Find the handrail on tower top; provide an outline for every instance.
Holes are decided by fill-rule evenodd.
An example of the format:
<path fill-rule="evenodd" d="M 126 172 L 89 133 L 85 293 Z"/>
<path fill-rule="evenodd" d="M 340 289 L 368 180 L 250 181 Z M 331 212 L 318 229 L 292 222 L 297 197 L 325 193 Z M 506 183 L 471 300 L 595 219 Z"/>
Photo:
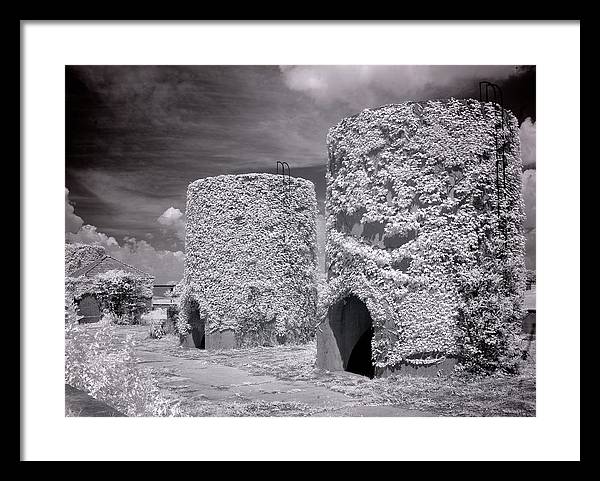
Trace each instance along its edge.
<path fill-rule="evenodd" d="M 284 186 L 287 185 L 289 190 L 291 183 L 291 177 L 289 164 L 287 162 L 277 161 L 277 167 L 276 174 L 278 175 L 280 173 L 279 169 L 281 165 L 281 173 Z M 287 182 L 286 179 L 285 169 L 287 166 Z"/>

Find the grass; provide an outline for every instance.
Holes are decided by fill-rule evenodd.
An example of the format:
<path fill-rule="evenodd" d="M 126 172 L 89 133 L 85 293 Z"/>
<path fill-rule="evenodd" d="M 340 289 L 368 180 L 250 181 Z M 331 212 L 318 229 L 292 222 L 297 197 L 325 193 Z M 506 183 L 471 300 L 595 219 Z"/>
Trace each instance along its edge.
<path fill-rule="evenodd" d="M 182 404 L 182 409 L 187 417 L 291 417 L 303 417 L 312 415 L 316 412 L 315 408 L 302 403 L 276 401 L 272 402 L 260 400 L 255 400 L 241 399 L 238 401 L 217 401 L 198 400 L 188 405 Z"/>
<path fill-rule="evenodd" d="M 76 410 L 69 406 L 65 406 L 65 417 L 80 417 L 82 412 L 82 409 Z"/>
<path fill-rule="evenodd" d="M 386 378 L 370 379 L 345 373 L 323 371 L 315 368 L 316 346 L 314 342 L 300 346 L 261 347 L 222 351 L 209 351 L 179 348 L 177 337 L 167 336 L 161 339 L 148 339 L 147 330 L 142 330 L 137 326 L 128 326 L 123 329 L 136 338 L 138 348 L 163 352 L 171 356 L 196 360 L 238 368 L 256 375 L 269 375 L 287 381 L 307 381 L 344 394 L 356 401 L 356 405 L 388 405 L 425 411 L 435 416 L 535 416 L 536 407 L 535 354 L 535 339 L 530 344 L 528 360 L 523 360 L 520 375 L 504 375 L 500 374 L 479 376 L 461 373 L 440 377 L 414 377 L 394 375 Z M 236 403 L 225 403 L 216 409 L 207 401 L 201 401 L 188 407 L 195 415 L 295 415 L 312 415 L 315 411 L 304 405 L 289 403 L 272 403 L 256 402 L 246 399 Z M 529 344 L 529 340 L 523 338 L 524 345 Z M 222 414 L 208 414 L 217 412 Z"/>

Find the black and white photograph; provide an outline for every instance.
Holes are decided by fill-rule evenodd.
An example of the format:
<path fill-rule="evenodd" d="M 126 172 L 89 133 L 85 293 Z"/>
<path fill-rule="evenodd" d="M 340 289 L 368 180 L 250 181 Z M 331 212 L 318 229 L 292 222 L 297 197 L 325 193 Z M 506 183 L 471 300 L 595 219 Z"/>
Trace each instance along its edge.
<path fill-rule="evenodd" d="M 579 459 L 579 217 L 579 22 L 390 22 L 22 21 L 21 68 L 21 459 L 30 460 L 572 460 Z"/>
<path fill-rule="evenodd" d="M 463 66 L 79 66 L 65 66 L 66 112 L 65 258 L 65 416 L 535 416 L 536 290 L 535 247 L 536 156 L 535 65 Z"/>

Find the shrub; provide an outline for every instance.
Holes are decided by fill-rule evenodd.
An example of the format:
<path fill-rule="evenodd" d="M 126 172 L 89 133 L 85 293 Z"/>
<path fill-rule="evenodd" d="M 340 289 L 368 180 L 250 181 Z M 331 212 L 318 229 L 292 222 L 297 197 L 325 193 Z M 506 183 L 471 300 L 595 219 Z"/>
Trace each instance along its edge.
<path fill-rule="evenodd" d="M 506 276 L 504 282 L 501 277 L 488 274 L 495 271 L 490 269 L 487 276 L 479 272 L 471 278 L 467 276 L 459 277 L 458 281 L 464 300 L 458 311 L 457 323 L 459 344 L 458 356 L 461 364 L 460 368 L 471 372 L 484 373 L 491 373 L 497 370 L 513 373 L 518 372 L 518 359 L 522 354 L 519 335 L 521 318 L 523 314 L 521 305 L 513 301 L 509 295 L 510 291 L 515 289 L 514 283 L 519 281 Z"/>
<path fill-rule="evenodd" d="M 172 304 L 167 307 L 167 320 L 171 322 L 175 323 L 179 310 L 177 305 L 176 304 Z"/>
<path fill-rule="evenodd" d="M 152 295 L 148 292 L 147 279 L 119 270 L 112 270 L 105 273 L 100 274 L 95 278 L 97 290 L 97 297 L 103 309 L 108 311 L 114 314 L 125 323 L 137 324 L 142 314 L 148 310 L 145 300 Z"/>
<path fill-rule="evenodd" d="M 139 368 L 134 353 L 134 341 L 129 335 L 123 344 L 116 342 L 114 326 L 106 321 L 98 327 L 91 328 L 83 325 L 70 325 L 65 330 L 65 383 L 89 393 L 93 397 L 101 400 L 129 416 L 173 416 L 181 414 L 179 404 L 168 399 L 160 392 L 157 381 L 150 372 Z"/>
<path fill-rule="evenodd" d="M 118 315 L 106 309 L 102 312 L 102 316 L 100 320 L 100 323 L 104 324 L 125 325 L 130 323 L 127 317 Z"/>
<path fill-rule="evenodd" d="M 153 339 L 159 339 L 165 336 L 166 332 L 162 322 L 158 321 L 153 321 L 150 327 L 149 336 Z"/>
<path fill-rule="evenodd" d="M 66 328 L 77 324 L 78 322 L 83 316 L 79 315 L 72 291 L 66 288 L 65 293 L 65 324 Z"/>

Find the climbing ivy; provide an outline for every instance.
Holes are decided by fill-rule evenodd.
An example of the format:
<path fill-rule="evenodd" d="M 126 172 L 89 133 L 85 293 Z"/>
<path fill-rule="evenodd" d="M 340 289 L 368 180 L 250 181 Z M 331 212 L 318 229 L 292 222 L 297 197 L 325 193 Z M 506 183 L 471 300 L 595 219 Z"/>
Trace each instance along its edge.
<path fill-rule="evenodd" d="M 84 295 L 91 295 L 97 300 L 99 307 L 103 313 L 108 314 L 117 322 L 130 324 L 139 322 L 141 314 L 147 311 L 147 301 L 152 298 L 153 278 L 140 276 L 120 270 L 110 270 L 92 277 L 65 277 L 65 291 L 72 296 L 74 301 L 80 301 Z"/>
<path fill-rule="evenodd" d="M 102 246 L 90 245 L 78 243 L 65 243 L 65 271 L 66 275 L 69 275 L 75 271 L 94 262 L 103 258 L 106 254 L 105 248 Z"/>
<path fill-rule="evenodd" d="M 279 342 L 306 342 L 314 333 L 316 306 L 316 219 L 317 207 L 314 186 L 310 181 L 270 174 L 242 174 L 204 178 L 190 184 L 187 193 L 186 222 L 186 258 L 180 305 L 178 329 L 181 333 L 189 332 L 190 311 L 197 308 L 209 332 L 234 330 L 238 346 L 273 344 Z"/>
<path fill-rule="evenodd" d="M 514 348 L 519 319 L 524 315 L 522 304 L 525 281 L 523 220 L 524 212 L 521 190 L 521 167 L 518 123 L 512 114 L 491 103 L 452 99 L 445 101 L 411 102 L 370 109 L 343 120 L 329 131 L 327 138 L 329 161 L 327 176 L 327 248 L 328 284 L 322 304 L 329 306 L 352 292 L 366 303 L 374 322 L 373 358 L 377 366 L 394 368 L 405 363 L 424 364 L 423 356 L 437 362 L 447 356 L 458 357 L 462 367 L 474 370 L 512 369 L 516 353 Z M 501 159 L 502 148 L 506 162 L 506 187 L 498 191 L 496 174 L 497 152 Z M 504 175 L 500 167 L 499 180 L 504 185 Z"/>

